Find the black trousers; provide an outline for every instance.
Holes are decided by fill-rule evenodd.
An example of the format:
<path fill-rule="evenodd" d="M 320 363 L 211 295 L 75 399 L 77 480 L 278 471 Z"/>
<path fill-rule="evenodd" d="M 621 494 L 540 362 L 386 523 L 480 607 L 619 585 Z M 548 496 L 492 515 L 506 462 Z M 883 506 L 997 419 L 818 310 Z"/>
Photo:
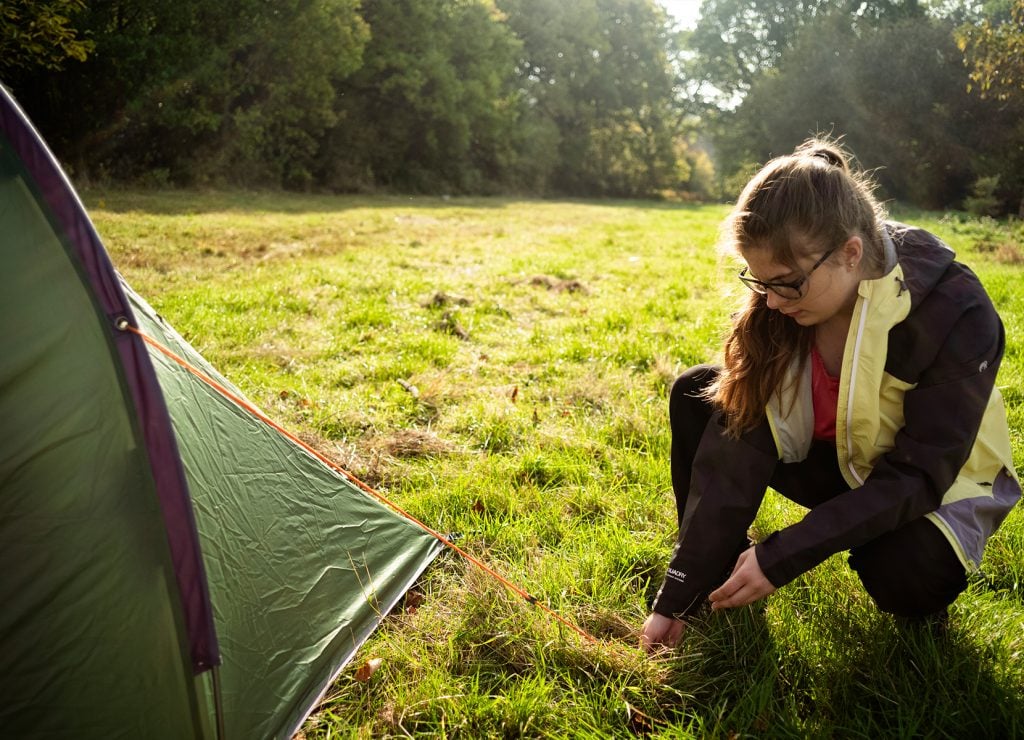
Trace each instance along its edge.
<path fill-rule="evenodd" d="M 942 613 L 967 586 L 964 568 L 943 534 L 928 520 L 920 517 L 849 550 L 849 563 L 880 610 L 911 619 L 920 619 Z M 680 526 L 684 519 L 695 457 L 710 420 L 714 417 L 714 408 L 699 395 L 717 375 L 718 368 L 704 365 L 691 368 L 676 381 L 670 397 L 670 416 L 672 435 L 671 472 Z M 840 472 L 834 443 L 815 441 L 806 459 L 796 463 L 778 463 L 765 483 L 789 499 L 807 508 L 812 508 L 850 489 Z M 745 443 L 762 452 L 775 454 L 774 442 L 766 422 L 743 438 Z"/>

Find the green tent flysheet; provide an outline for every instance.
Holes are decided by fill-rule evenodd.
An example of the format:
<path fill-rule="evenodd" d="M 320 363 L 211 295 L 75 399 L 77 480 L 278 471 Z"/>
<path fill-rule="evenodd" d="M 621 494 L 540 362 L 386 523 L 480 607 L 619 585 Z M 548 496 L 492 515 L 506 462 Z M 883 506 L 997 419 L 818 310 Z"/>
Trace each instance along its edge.
<path fill-rule="evenodd" d="M 12 97 L 0 86 L 0 317 L 0 662 L 0 736 L 16 738 L 288 738 L 297 730 L 346 662 L 442 548 L 437 539 L 361 491 L 345 478 L 125 328 L 137 328 L 238 396 L 242 395 L 119 278 L 67 177 Z"/>

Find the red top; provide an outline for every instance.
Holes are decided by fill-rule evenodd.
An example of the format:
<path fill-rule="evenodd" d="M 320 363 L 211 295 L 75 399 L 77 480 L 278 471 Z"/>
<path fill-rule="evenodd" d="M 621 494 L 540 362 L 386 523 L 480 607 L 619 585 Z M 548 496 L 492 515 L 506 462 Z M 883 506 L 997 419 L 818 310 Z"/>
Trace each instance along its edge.
<path fill-rule="evenodd" d="M 836 441 L 836 421 L 840 379 L 829 374 L 816 347 L 812 347 L 811 358 L 812 393 L 814 417 L 814 439 Z"/>

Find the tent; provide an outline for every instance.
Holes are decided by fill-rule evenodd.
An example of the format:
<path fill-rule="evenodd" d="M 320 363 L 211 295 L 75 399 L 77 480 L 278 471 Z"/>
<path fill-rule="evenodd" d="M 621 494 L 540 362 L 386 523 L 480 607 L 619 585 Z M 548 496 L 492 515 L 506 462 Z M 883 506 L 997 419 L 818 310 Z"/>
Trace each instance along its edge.
<path fill-rule="evenodd" d="M 340 670 L 438 552 L 438 540 L 361 491 L 349 481 L 125 328 L 136 328 L 241 397 L 240 393 L 125 284 L 113 267 L 71 184 L 10 94 L 0 88 L 0 317 L 0 736 L 22 738 L 288 738 L 297 730 Z"/>

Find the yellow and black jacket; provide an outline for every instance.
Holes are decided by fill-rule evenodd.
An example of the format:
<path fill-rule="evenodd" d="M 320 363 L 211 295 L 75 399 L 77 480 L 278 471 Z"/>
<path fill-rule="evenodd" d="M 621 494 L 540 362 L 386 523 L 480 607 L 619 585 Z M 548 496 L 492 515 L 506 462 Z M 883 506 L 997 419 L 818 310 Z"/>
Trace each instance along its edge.
<path fill-rule="evenodd" d="M 861 282 L 844 354 L 836 426 L 837 454 L 842 472 L 852 490 L 812 510 L 802 521 L 773 535 L 758 547 L 757 554 L 764 574 L 779 586 L 833 553 L 855 546 L 923 514 L 942 531 L 967 570 L 978 568 L 986 540 L 1021 496 L 1014 468 L 1004 406 L 994 380 L 1004 351 L 1003 326 L 980 282 L 967 267 L 954 261 L 953 251 L 926 231 L 887 223 L 885 240 L 892 267 L 883 277 Z M 788 463 L 803 458 L 811 443 L 813 417 L 809 378 L 786 385 L 796 392 L 784 394 L 767 411 L 780 459 Z"/>
<path fill-rule="evenodd" d="M 922 230 L 888 222 L 883 231 L 888 264 L 884 277 L 862 281 L 845 347 L 837 413 L 836 440 L 838 463 L 850 489 L 811 509 L 802 520 L 767 537 L 756 549 L 759 566 L 774 586 L 781 586 L 836 553 L 864 543 L 924 515 L 944 534 L 968 572 L 978 567 L 986 541 L 1022 495 L 1013 464 L 1004 405 L 994 380 L 1005 348 L 1002 323 L 977 277 L 939 239 Z M 765 412 L 777 455 L 739 441 L 701 442 L 706 460 L 695 459 L 688 511 L 680 527 L 680 540 L 654 609 L 660 613 L 679 616 L 693 611 L 737 547 L 735 527 L 749 525 L 775 463 L 801 461 L 812 444 L 813 418 L 809 362 L 795 363 L 790 379 Z M 711 531 L 720 526 L 733 531 L 717 544 Z"/>

